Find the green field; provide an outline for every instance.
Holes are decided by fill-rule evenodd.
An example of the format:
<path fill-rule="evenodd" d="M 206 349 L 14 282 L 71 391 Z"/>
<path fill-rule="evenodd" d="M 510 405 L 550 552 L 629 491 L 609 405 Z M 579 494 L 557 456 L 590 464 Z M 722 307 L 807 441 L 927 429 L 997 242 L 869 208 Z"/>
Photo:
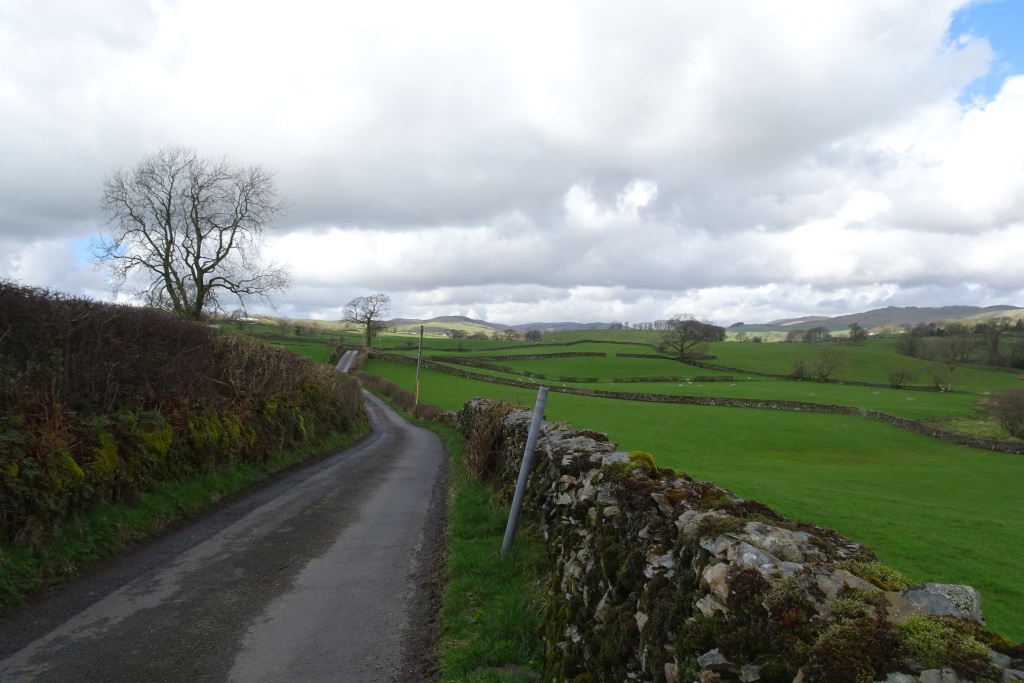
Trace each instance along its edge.
<path fill-rule="evenodd" d="M 284 341 L 268 340 L 268 343 L 283 346 L 300 355 L 310 358 L 319 363 L 326 363 L 330 356 L 334 346 L 333 344 L 327 344 L 311 342 L 295 341 L 290 340 Z"/>
<path fill-rule="evenodd" d="M 1024 639 L 1024 588 L 1018 578 L 1024 550 L 1024 457 L 959 447 L 857 416 L 623 401 L 551 393 L 546 417 L 606 432 L 625 450 L 649 450 L 660 465 L 672 467 L 699 479 L 715 481 L 741 495 L 767 503 L 783 514 L 831 527 L 871 547 L 883 559 L 917 580 L 972 584 L 983 592 L 988 626 L 1018 640 Z M 971 435 L 1007 438 L 984 407 L 991 392 L 1022 385 L 1021 374 L 975 366 L 957 368 L 955 393 L 856 385 L 852 381 L 886 385 L 891 369 L 913 371 L 912 386 L 931 387 L 936 364 L 897 355 L 892 339 L 842 345 L 844 359 L 829 383 L 766 377 L 789 374 L 798 359 L 810 363 L 821 346 L 810 344 L 757 344 L 729 342 L 710 344 L 711 363 L 736 370 L 699 368 L 658 357 L 655 348 L 626 342 L 658 342 L 658 332 L 588 330 L 545 335 L 541 343 L 425 338 L 424 355 L 429 359 L 457 358 L 486 363 L 506 370 L 448 365 L 487 376 L 530 381 L 557 388 L 563 386 L 619 392 L 801 401 L 877 410 Z M 477 395 L 532 405 L 536 391 L 423 370 L 420 400 L 450 409 Z M 373 359 L 366 368 L 412 390 L 415 368 Z M 381 335 L 373 346 L 413 357 L 419 340 L 406 335 Z M 288 340 L 285 345 L 313 358 L 325 357 L 331 348 L 323 341 Z M 615 383 L 615 378 L 678 378 L 671 381 Z M 544 354 L 601 353 L 603 356 L 553 357 Z M 648 354 L 651 358 L 620 358 L 615 354 Z M 572 382 L 567 378 L 593 378 L 598 381 Z M 715 377 L 729 376 L 728 381 L 706 381 Z"/>
<path fill-rule="evenodd" d="M 764 502 L 785 515 L 831 527 L 871 547 L 884 560 L 917 580 L 972 584 L 983 592 L 988 626 L 1015 639 L 1024 639 L 1024 588 L 1019 579 L 1024 552 L 1024 457 L 959 447 L 857 416 L 635 402 L 551 393 L 546 417 L 605 432 L 625 450 L 649 450 L 660 465 L 672 467 L 698 479 L 715 481 L 743 496 Z M 739 376 L 732 382 L 660 382 L 645 384 L 613 384 L 612 377 L 665 375 L 681 377 L 716 374 L 668 360 L 615 358 L 614 353 L 643 353 L 642 347 L 611 344 L 580 344 L 565 348 L 534 344 L 524 353 L 605 352 L 605 357 L 493 360 L 493 364 L 512 367 L 516 373 L 492 373 L 509 378 L 525 370 L 557 378 L 540 381 L 558 387 L 557 376 L 598 377 L 602 382 L 575 385 L 619 391 L 788 399 L 866 407 L 988 435 L 998 435 L 981 406 L 985 394 L 965 391 L 950 394 Z M 421 373 L 421 401 L 452 409 L 476 395 L 533 405 L 534 390 L 457 377 L 426 369 Z M 813 344 L 741 344 L 728 342 L 712 345 L 717 363 L 764 373 L 791 366 L 795 355 L 815 353 Z M 850 381 L 872 381 L 888 364 L 915 361 L 895 355 L 887 343 L 848 345 L 843 377 Z M 959 368 L 965 387 L 1001 388 L 1020 381 L 1011 373 Z M 365 369 L 411 389 L 415 371 L 413 366 L 374 360 Z M 515 355 L 508 348 L 489 353 L 462 353 L 465 357 Z"/>
<path fill-rule="evenodd" d="M 791 374 L 796 360 L 810 361 L 826 344 L 748 344 L 724 342 L 710 344 L 711 364 L 734 369 L 725 371 L 690 366 L 658 356 L 653 347 L 621 343 L 575 343 L 569 346 L 547 343 L 496 346 L 496 342 L 477 342 L 491 346 L 453 353 L 444 349 L 444 342 L 436 339 L 433 346 L 425 346 L 424 356 L 438 361 L 453 357 L 477 360 L 509 371 L 480 369 L 448 364 L 488 376 L 530 381 L 530 377 L 553 386 L 573 386 L 604 391 L 806 401 L 877 411 L 929 423 L 946 430 L 994 438 L 1002 437 L 1002 430 L 989 416 L 984 404 L 992 391 L 1024 386 L 1019 371 L 1010 372 L 970 367 L 959 368 L 954 372 L 956 392 L 921 391 L 935 386 L 933 376 L 938 368 L 929 361 L 897 355 L 891 340 L 839 345 L 844 360 L 829 383 L 765 376 Z M 915 378 L 905 389 L 893 389 L 888 386 L 889 372 L 896 369 L 913 371 Z M 567 353 L 584 352 L 605 354 L 598 356 L 507 359 L 514 355 Z M 680 382 L 616 383 L 614 379 L 650 377 L 679 378 Z M 385 350 L 414 356 L 417 350 L 385 345 Z M 729 382 L 700 382 L 699 378 L 730 376 Z M 621 353 L 650 354 L 649 358 L 615 357 Z M 658 334 L 626 331 L 626 334 L 646 336 Z M 621 335 L 623 331 L 586 331 Z M 571 378 L 589 380 L 574 383 Z"/>

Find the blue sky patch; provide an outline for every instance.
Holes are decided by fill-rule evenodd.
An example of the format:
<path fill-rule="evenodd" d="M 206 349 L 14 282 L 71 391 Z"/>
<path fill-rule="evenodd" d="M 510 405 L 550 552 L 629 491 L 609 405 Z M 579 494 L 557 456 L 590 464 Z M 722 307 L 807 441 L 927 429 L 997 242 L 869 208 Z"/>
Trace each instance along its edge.
<path fill-rule="evenodd" d="M 994 53 L 993 62 L 988 73 L 967 86 L 961 94 L 960 102 L 969 102 L 978 99 L 989 101 L 997 94 L 1006 78 L 1024 72 L 1024 0 L 993 0 L 995 1 L 974 3 L 954 13 L 949 32 L 949 39 L 953 41 L 965 34 L 987 39 Z"/>

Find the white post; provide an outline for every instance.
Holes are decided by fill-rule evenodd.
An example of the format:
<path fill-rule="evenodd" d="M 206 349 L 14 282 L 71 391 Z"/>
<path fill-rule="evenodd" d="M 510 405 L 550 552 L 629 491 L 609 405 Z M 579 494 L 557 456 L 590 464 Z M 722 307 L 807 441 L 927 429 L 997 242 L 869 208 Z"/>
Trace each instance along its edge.
<path fill-rule="evenodd" d="M 420 370 L 423 345 L 424 325 L 420 325 L 419 346 L 417 361 L 415 381 L 414 402 L 414 409 L 418 405 L 420 382 Z"/>

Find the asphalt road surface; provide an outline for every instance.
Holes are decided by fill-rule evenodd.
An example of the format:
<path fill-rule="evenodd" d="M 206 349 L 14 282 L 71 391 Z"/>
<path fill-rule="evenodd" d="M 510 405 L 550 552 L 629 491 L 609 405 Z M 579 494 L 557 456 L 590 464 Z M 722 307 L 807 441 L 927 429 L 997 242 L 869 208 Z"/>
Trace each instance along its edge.
<path fill-rule="evenodd" d="M 441 444 L 433 433 L 409 425 L 377 399 L 366 395 L 373 433 L 358 445 L 286 475 L 65 588 L 0 619 L 0 682 L 81 682 L 104 681 L 361 682 L 422 681 L 427 633 L 435 605 L 445 498 L 444 461 Z"/>
<path fill-rule="evenodd" d="M 336 369 L 343 373 L 348 373 L 357 355 L 356 351 L 351 349 L 344 352 L 336 365 Z"/>

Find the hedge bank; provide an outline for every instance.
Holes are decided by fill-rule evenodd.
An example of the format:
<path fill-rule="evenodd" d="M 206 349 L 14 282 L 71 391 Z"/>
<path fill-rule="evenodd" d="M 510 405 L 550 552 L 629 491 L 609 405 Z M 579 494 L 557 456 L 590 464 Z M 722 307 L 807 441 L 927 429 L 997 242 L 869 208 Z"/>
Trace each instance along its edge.
<path fill-rule="evenodd" d="M 56 533 L 65 519 L 105 504 L 130 503 L 154 484 L 214 472 L 238 462 L 261 463 L 280 451 L 323 440 L 328 434 L 361 432 L 367 424 L 358 382 L 288 351 L 150 309 L 112 305 L 0 281 L 0 543 L 30 545 Z"/>

